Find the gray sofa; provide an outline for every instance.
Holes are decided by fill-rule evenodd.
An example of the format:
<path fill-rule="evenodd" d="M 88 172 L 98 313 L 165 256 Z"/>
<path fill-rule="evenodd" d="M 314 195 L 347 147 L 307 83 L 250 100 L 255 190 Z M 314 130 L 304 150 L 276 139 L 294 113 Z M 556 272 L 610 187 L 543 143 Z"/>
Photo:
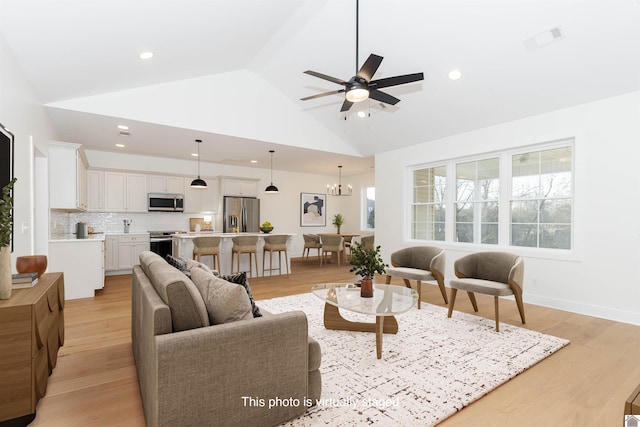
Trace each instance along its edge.
<path fill-rule="evenodd" d="M 309 336 L 306 315 L 301 311 L 273 314 L 262 311 L 263 316 L 229 323 L 211 325 L 198 287 L 183 273 L 152 252 L 143 252 L 140 256 L 140 264 L 134 267 L 132 279 L 132 344 L 146 421 L 148 426 L 200 426 L 207 425 L 242 426 L 246 425 L 271 426 L 299 416 L 305 412 L 308 404 L 320 398 L 321 388 L 320 364 L 321 356 L 319 344 Z"/>

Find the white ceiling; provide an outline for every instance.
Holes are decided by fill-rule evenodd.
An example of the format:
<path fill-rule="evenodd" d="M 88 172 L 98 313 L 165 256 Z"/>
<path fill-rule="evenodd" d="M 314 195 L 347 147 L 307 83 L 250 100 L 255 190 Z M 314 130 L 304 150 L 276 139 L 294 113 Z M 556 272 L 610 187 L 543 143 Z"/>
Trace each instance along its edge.
<path fill-rule="evenodd" d="M 356 118 L 357 103 L 348 115 L 341 114 L 342 94 L 303 102 L 299 98 L 341 88 L 334 84 L 302 73 L 309 69 L 347 80 L 355 73 L 355 0 L 0 0 L 0 31 L 51 116 L 62 140 L 82 143 L 89 149 L 115 151 L 114 143 L 124 139 L 127 152 L 189 159 L 195 148 L 194 138 L 203 138 L 201 160 L 248 166 L 251 159 L 260 160 L 256 167 L 268 167 L 269 149 L 275 149 L 275 169 L 333 174 L 340 163 L 346 175 L 370 170 L 376 153 L 640 89 L 640 0 L 362 0 L 360 6 L 360 64 L 373 52 L 385 58 L 374 78 L 424 71 L 424 81 L 384 90 L 402 100 L 395 107 L 363 102 L 369 117 Z M 544 38 L 548 31 L 559 26 L 562 37 L 547 45 L 531 44 L 532 37 Z M 119 137 L 115 126 L 124 122 L 130 126 L 130 137 Z M 463 72 L 462 80 L 450 81 L 446 74 L 455 67 Z M 156 54 L 151 60 L 141 61 L 137 55 L 149 49 Z"/>

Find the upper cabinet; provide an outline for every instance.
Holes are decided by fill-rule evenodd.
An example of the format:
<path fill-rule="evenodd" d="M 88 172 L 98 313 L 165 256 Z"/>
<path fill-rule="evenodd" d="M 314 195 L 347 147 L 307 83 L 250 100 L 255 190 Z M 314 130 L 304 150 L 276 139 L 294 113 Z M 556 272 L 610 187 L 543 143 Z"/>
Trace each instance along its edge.
<path fill-rule="evenodd" d="M 48 148 L 49 186 L 50 209 L 77 210 L 87 210 L 87 162 L 83 151 L 80 145 L 76 144 L 56 142 L 50 142 Z"/>
<path fill-rule="evenodd" d="M 184 213 L 215 213 L 218 209 L 218 201 L 217 180 L 208 178 L 202 178 L 207 182 L 207 187 L 202 189 L 198 188 L 191 188 L 188 184 L 185 186 Z"/>
<path fill-rule="evenodd" d="M 147 175 L 147 191 L 150 193 L 158 193 L 181 194 L 185 194 L 185 179 L 182 177 L 156 175 Z"/>
<path fill-rule="evenodd" d="M 147 185 L 146 175 L 107 171 L 105 174 L 105 211 L 116 212 L 147 212 Z"/>
<path fill-rule="evenodd" d="M 87 211 L 100 212 L 105 211 L 105 172 L 100 170 L 87 170 Z"/>
<path fill-rule="evenodd" d="M 223 196 L 258 197 L 257 180 L 239 179 L 229 178 L 225 177 L 221 177 L 221 187 Z"/>

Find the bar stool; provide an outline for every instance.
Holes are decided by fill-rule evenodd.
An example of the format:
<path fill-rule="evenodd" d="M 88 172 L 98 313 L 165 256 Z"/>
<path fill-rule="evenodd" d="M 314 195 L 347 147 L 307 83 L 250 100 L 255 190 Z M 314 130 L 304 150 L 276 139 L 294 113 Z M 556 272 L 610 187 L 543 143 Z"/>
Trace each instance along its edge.
<path fill-rule="evenodd" d="M 231 265 L 233 274 L 233 258 L 237 253 L 237 272 L 240 272 L 240 259 L 242 254 L 249 254 L 250 277 L 256 277 L 259 273 L 257 262 L 257 246 L 258 236 L 237 236 L 232 238 L 233 245 L 232 250 L 232 256 Z M 256 276 L 253 276 L 251 262 L 252 256 L 256 267 Z"/>
<path fill-rule="evenodd" d="M 197 237 L 193 239 L 193 258 L 199 262 L 201 262 L 201 256 L 212 256 L 212 265 L 214 270 L 220 271 L 219 248 L 221 237 Z"/>
<path fill-rule="evenodd" d="M 271 236 L 264 236 L 263 257 L 263 278 L 265 274 L 265 255 L 268 250 L 270 254 L 270 275 L 272 275 L 273 268 L 272 267 L 273 255 L 273 251 L 278 252 L 279 260 L 279 269 L 281 275 L 282 271 L 281 255 L 283 251 L 285 255 L 285 265 L 287 268 L 287 277 L 289 276 L 288 261 L 287 243 L 288 237 L 287 235 L 275 235 Z"/>

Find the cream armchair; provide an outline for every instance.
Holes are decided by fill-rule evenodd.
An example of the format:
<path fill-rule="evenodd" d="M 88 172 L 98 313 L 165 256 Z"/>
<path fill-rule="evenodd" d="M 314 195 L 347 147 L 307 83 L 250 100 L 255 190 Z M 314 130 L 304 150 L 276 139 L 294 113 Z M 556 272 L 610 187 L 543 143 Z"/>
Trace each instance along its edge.
<path fill-rule="evenodd" d="M 448 302 L 444 283 L 445 256 L 445 252 L 442 248 L 430 246 L 417 246 L 402 249 L 391 254 L 391 267 L 386 268 L 386 283 L 389 284 L 392 276 L 402 278 L 407 287 L 411 287 L 410 280 L 417 280 L 418 304 L 418 309 L 421 309 L 421 293 L 423 281 L 435 281 L 439 287 L 444 300 L 445 304 Z"/>
<path fill-rule="evenodd" d="M 456 279 L 450 281 L 451 295 L 449 306 L 448 317 L 452 316 L 457 290 L 466 291 L 471 301 L 474 311 L 478 311 L 475 293 L 480 293 L 494 296 L 496 331 L 499 331 L 499 296 L 514 295 L 523 325 L 525 322 L 525 317 L 522 297 L 524 266 L 523 258 L 513 254 L 504 252 L 481 252 L 468 255 L 457 260 L 454 265 Z"/>

